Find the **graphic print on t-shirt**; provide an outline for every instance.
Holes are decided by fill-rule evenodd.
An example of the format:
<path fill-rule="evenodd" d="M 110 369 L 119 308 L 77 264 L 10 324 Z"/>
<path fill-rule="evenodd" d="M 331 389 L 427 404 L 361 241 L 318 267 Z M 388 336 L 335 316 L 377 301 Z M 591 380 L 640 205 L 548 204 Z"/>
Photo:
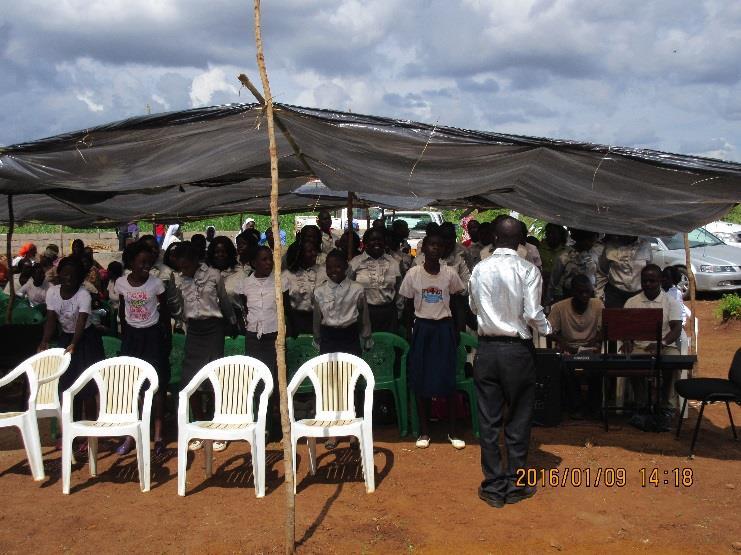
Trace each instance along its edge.
<path fill-rule="evenodd" d="M 147 292 L 143 291 L 132 291 L 127 295 L 128 299 L 129 311 L 128 316 L 130 320 L 139 322 L 147 320 L 150 316 L 150 315 L 147 309 L 147 303 L 149 299 Z"/>
<path fill-rule="evenodd" d="M 440 288 L 433 286 L 422 289 L 421 294 L 423 302 L 430 303 L 439 303 L 443 301 L 443 292 Z"/>

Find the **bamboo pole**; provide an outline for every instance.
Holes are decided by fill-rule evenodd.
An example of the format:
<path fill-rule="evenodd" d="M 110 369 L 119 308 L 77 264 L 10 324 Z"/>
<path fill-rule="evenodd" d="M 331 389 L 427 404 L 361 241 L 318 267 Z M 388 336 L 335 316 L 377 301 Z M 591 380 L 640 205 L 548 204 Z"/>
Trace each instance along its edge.
<path fill-rule="evenodd" d="M 314 172 L 297 143 L 295 141 L 291 134 L 280 119 L 276 116 L 273 117 L 274 123 L 282 133 L 294 152 L 311 176 L 315 176 Z M 256 88 L 245 74 L 239 74 L 238 79 L 255 97 L 262 106 L 266 105 L 264 97 Z"/>
<path fill-rule="evenodd" d="M 353 244 L 353 193 L 348 191 L 347 208 L 347 214 L 348 244 L 348 261 L 352 260 Z"/>
<path fill-rule="evenodd" d="M 285 356 L 285 323 L 281 277 L 281 249 L 279 222 L 278 197 L 279 193 L 278 156 L 273 117 L 273 101 L 265 63 L 260 22 L 260 0 L 254 0 L 254 26 L 257 62 L 264 91 L 270 157 L 271 179 L 271 194 L 270 201 L 273 237 L 275 247 L 273 251 L 275 288 L 278 322 L 278 332 L 276 343 L 281 421 L 283 436 L 283 451 L 285 482 L 286 505 L 285 536 L 285 552 L 291 554 L 295 552 L 295 503 L 293 471 L 288 410 L 286 361 Z"/>
<path fill-rule="evenodd" d="M 12 313 L 15 297 L 15 279 L 13 271 L 12 259 L 12 238 L 15 226 L 13 200 L 13 195 L 8 194 L 7 197 L 9 224 L 8 231 L 6 237 L 6 252 L 8 268 L 9 286 L 9 295 L 6 318 L 6 324 L 12 324 Z"/>
<path fill-rule="evenodd" d="M 689 282 L 690 298 L 690 309 L 692 314 L 689 327 L 693 338 L 692 344 L 694 353 L 697 354 L 697 339 L 694 333 L 694 326 L 692 324 L 697 316 L 696 305 L 696 282 L 694 272 L 691 265 L 691 257 L 688 233 L 684 233 L 685 262 L 687 274 Z"/>

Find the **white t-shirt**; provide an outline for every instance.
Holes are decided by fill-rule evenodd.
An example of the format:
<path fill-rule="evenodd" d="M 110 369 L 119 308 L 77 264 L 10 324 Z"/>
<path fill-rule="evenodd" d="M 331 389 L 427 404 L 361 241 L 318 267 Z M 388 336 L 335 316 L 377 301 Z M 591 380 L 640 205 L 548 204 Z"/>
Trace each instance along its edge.
<path fill-rule="evenodd" d="M 123 296 L 126 322 L 133 328 L 147 328 L 157 324 L 159 320 L 158 301 L 157 296 L 165 292 L 164 283 L 159 278 L 149 275 L 148 279 L 142 286 L 136 287 L 130 284 L 126 276 L 116 279 L 115 290 L 117 295 Z"/>
<path fill-rule="evenodd" d="M 76 325 L 78 314 L 81 313 L 91 314 L 91 307 L 92 301 L 90 293 L 83 287 L 80 287 L 74 295 L 69 299 L 63 299 L 60 292 L 61 286 L 56 285 L 49 288 L 46 295 L 46 305 L 48 311 L 52 311 L 56 313 L 63 332 L 68 333 L 74 333 Z M 89 316 L 86 323 L 86 328 L 93 324 Z"/>
<path fill-rule="evenodd" d="M 45 280 L 40 286 L 36 286 L 33 281 L 33 279 L 29 279 L 17 292 L 17 296 L 23 297 L 27 297 L 31 306 L 42 304 L 46 302 L 46 294 L 50 286 L 49 282 Z"/>
<path fill-rule="evenodd" d="M 419 318 L 438 320 L 452 316 L 449 305 L 450 295 L 464 291 L 464 285 L 457 273 L 451 266 L 441 265 L 439 273 L 435 275 L 429 274 L 422 264 L 411 268 L 407 273 L 403 281 L 399 292 L 401 296 L 414 300 L 415 316 Z"/>

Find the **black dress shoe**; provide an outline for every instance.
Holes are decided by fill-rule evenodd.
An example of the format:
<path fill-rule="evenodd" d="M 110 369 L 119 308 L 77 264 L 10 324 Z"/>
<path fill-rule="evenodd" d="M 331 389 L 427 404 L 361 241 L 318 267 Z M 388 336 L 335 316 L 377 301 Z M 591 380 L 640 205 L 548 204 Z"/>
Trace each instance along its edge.
<path fill-rule="evenodd" d="M 485 493 L 480 487 L 478 491 L 479 498 L 485 502 L 489 505 L 495 508 L 502 508 L 505 503 L 505 498 L 491 494 Z"/>
<path fill-rule="evenodd" d="M 538 489 L 534 486 L 528 486 L 517 490 L 511 493 L 507 494 L 506 499 L 506 504 L 514 504 L 534 496 Z"/>

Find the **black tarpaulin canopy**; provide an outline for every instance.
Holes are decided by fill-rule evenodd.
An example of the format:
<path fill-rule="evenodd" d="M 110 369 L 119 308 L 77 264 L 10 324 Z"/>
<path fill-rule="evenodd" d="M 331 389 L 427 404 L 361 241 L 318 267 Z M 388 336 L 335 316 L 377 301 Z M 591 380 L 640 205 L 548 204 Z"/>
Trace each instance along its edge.
<path fill-rule="evenodd" d="M 342 204 L 340 195 L 306 196 L 296 190 L 313 177 L 334 191 L 353 191 L 370 204 L 373 200 L 413 199 L 420 205 L 459 206 L 504 206 L 541 219 L 577 227 L 615 233 L 655 235 L 687 231 L 720 217 L 741 199 L 741 164 L 661 152 L 466 130 L 357 114 L 277 105 L 276 114 L 293 138 L 309 167 L 302 161 L 282 135 L 278 134 L 279 164 L 281 179 L 281 211 L 295 211 Z M 254 104 L 239 104 L 139 117 L 37 141 L 3 148 L 0 152 L 0 194 L 14 194 L 17 219 L 81 225 L 154 217 L 187 219 L 217 214 L 268 211 L 269 190 L 268 138 L 261 106 Z M 1 206 L 0 221 L 8 221 L 7 207 Z"/>

